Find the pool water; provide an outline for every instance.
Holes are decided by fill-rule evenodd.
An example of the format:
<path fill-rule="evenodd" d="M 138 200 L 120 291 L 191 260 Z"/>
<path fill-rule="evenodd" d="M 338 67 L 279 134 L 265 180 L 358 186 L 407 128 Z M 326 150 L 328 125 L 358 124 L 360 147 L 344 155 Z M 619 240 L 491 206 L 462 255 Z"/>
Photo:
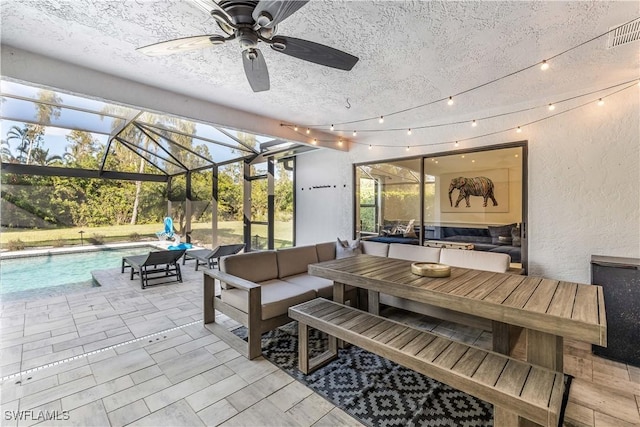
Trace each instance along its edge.
<path fill-rule="evenodd" d="M 122 257 L 126 256 L 147 254 L 153 248 L 149 246 L 122 249 L 107 249 L 69 254 L 49 254 L 38 256 L 0 260 L 0 294 L 4 295 L 16 292 L 66 285 L 86 284 L 91 285 L 93 281 L 90 271 L 120 267 Z"/>

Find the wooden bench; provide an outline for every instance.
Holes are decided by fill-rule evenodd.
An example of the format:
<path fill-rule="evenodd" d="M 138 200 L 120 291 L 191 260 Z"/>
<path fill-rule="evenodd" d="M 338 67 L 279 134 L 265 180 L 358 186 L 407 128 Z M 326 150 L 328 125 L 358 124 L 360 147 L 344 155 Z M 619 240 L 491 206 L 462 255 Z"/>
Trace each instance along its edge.
<path fill-rule="evenodd" d="M 497 353 L 460 343 L 438 335 L 413 328 L 404 324 L 321 298 L 288 308 L 289 317 L 298 321 L 299 333 L 299 369 L 306 374 L 337 357 L 337 339 L 343 340 L 481 399 L 494 405 L 494 423 L 495 427 L 517 425 L 519 417 L 547 426 L 557 427 L 560 416 L 564 391 L 564 377 L 562 373 L 553 371 Z M 308 340 L 310 327 L 324 332 L 330 335 L 328 350 L 315 358 L 309 359 Z"/>

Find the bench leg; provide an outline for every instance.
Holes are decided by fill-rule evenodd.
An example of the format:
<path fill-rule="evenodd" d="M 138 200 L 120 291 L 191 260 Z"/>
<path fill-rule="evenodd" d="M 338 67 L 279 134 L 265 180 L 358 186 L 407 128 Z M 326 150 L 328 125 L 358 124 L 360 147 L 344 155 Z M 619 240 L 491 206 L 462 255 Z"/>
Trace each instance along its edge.
<path fill-rule="evenodd" d="M 310 373 L 329 362 L 337 358 L 338 352 L 338 341 L 335 337 L 331 336 L 328 337 L 328 350 L 313 358 L 310 358 L 309 349 L 309 326 L 299 321 L 298 324 L 298 341 L 299 355 L 298 360 L 299 370 L 306 375 Z"/>
<path fill-rule="evenodd" d="M 503 407 L 495 406 L 494 404 L 494 427 L 517 427 L 519 424 L 519 418 L 517 414 Z"/>

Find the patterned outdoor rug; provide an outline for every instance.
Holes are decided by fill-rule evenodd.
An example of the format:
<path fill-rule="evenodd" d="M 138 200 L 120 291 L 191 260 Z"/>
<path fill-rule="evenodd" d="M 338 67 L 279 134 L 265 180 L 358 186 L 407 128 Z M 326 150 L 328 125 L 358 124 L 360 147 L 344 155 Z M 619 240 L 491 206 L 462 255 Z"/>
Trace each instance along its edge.
<path fill-rule="evenodd" d="M 302 374 L 297 368 L 297 322 L 292 322 L 262 336 L 263 355 L 286 372 L 364 424 L 371 426 L 493 426 L 493 410 L 492 405 L 383 358 L 354 346 L 340 350 L 338 359 L 308 375 Z M 310 332 L 310 351 L 312 356 L 319 354 L 326 348 L 326 336 L 312 328 Z M 242 327 L 233 332 L 246 340 L 246 329 Z"/>

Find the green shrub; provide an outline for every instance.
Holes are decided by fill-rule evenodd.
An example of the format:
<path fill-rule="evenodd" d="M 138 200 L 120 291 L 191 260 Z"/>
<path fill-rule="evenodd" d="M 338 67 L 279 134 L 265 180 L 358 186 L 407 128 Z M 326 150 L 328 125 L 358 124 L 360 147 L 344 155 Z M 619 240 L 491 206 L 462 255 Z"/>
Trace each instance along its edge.
<path fill-rule="evenodd" d="M 129 234 L 129 240 L 132 241 L 140 241 L 142 238 L 142 236 L 136 232 L 132 232 L 134 233 Z"/>
<path fill-rule="evenodd" d="M 7 246 L 9 251 L 25 250 L 25 243 L 23 242 L 19 239 L 15 240 L 12 240 L 8 242 Z"/>
<path fill-rule="evenodd" d="M 92 236 L 92 237 L 87 238 L 87 241 L 91 244 L 96 245 L 100 245 L 104 244 L 105 238 L 105 236 L 101 234 L 94 233 Z"/>

